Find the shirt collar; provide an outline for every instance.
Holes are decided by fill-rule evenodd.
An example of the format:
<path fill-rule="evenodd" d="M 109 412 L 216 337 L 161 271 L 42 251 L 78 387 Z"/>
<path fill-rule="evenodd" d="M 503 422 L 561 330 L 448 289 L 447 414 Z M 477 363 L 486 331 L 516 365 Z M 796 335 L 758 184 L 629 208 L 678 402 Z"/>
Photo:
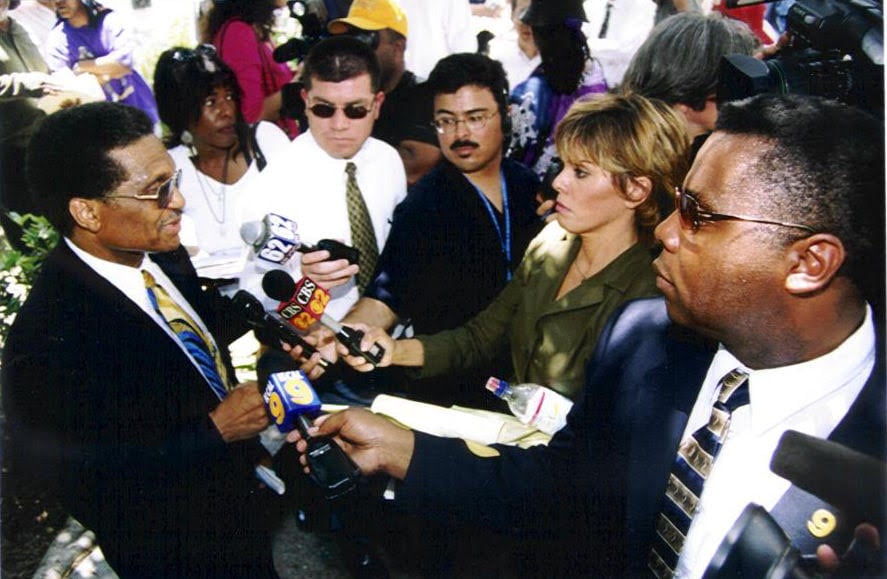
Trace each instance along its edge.
<path fill-rule="evenodd" d="M 782 367 L 758 370 L 749 370 L 721 345 L 710 367 L 709 375 L 721 376 L 738 366 L 749 373 L 749 384 L 752 426 L 754 431 L 760 433 L 786 421 L 791 416 L 827 397 L 838 396 L 847 400 L 846 410 L 859 393 L 866 380 L 854 380 L 864 373 L 869 372 L 874 363 L 875 353 L 875 336 L 871 308 L 867 306 L 865 318 L 861 326 L 834 350 L 812 360 Z M 852 388 L 846 388 L 852 384 L 857 384 Z"/>

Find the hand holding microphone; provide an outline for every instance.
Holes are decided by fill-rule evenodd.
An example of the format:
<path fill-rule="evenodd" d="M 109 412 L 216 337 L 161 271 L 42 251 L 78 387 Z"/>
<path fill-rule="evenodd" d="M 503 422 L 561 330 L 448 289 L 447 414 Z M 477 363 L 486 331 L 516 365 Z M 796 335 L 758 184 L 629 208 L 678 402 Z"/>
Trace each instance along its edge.
<path fill-rule="evenodd" d="M 275 213 L 268 213 L 261 220 L 244 222 L 240 228 L 240 235 L 243 241 L 252 247 L 258 259 L 276 265 L 281 265 L 287 262 L 296 251 L 303 253 L 310 253 L 324 250 L 329 252 L 329 257 L 325 260 L 339 260 L 344 259 L 356 265 L 359 261 L 359 250 L 338 241 L 329 239 L 322 239 L 314 246 L 302 242 L 297 232 L 297 222 Z"/>
<path fill-rule="evenodd" d="M 337 340 L 344 345 L 352 356 L 360 356 L 369 364 L 375 365 L 380 363 L 385 353 L 384 349 L 376 343 L 370 345 L 367 349 L 363 349 L 361 343 L 364 335 L 362 331 L 343 326 L 324 312 L 330 295 L 309 278 L 304 276 L 297 284 L 285 271 L 271 270 L 264 275 L 262 285 L 265 292 L 271 298 L 281 302 L 277 310 L 281 316 L 298 329 L 305 330 L 318 321 L 334 332 Z"/>
<path fill-rule="evenodd" d="M 291 347 L 301 347 L 301 355 L 306 359 L 311 357 L 317 350 L 313 345 L 306 341 L 298 331 L 290 324 L 277 315 L 267 313 L 259 300 L 244 290 L 239 290 L 232 298 L 233 305 L 241 311 L 249 324 L 258 335 L 276 340 Z M 325 369 L 331 365 L 330 361 L 320 356 L 316 364 Z"/>
<path fill-rule="evenodd" d="M 305 459 L 310 469 L 309 474 L 313 481 L 323 489 L 326 498 L 332 499 L 344 496 L 355 488 L 361 471 L 330 436 L 312 435 L 309 431 L 313 425 L 313 421 L 320 413 L 321 403 L 307 378 L 301 371 L 277 372 L 270 375 L 262 397 L 272 421 L 283 434 L 296 429 L 306 442 Z"/>

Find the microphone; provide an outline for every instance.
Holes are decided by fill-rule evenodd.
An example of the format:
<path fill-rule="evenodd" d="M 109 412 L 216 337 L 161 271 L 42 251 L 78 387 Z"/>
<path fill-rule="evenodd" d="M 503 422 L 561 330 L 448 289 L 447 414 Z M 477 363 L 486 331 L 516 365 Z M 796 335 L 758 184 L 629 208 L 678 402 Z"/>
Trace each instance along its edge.
<path fill-rule="evenodd" d="M 844 515 L 847 527 L 851 529 L 861 522 L 869 522 L 883 529 L 885 510 L 882 494 L 887 482 L 887 464 L 881 461 L 837 443 L 788 429 L 783 434 L 771 459 L 770 468 L 772 472 L 788 480 L 794 485 L 839 509 Z M 769 579 L 807 579 L 817 576 L 785 532 L 767 511 L 758 505 L 750 503 L 734 523 L 710 562 L 703 579 L 722 579 L 738 577 L 765 577 Z M 871 574 L 872 567 L 876 567 L 879 555 L 863 541 L 852 540 L 834 577 L 851 577 Z"/>
<path fill-rule="evenodd" d="M 326 261 L 345 259 L 350 263 L 359 264 L 359 250 L 338 241 L 330 239 L 322 239 L 314 246 L 302 243 L 297 232 L 297 223 L 285 217 L 270 212 L 262 220 L 245 222 L 241 225 L 240 235 L 244 242 L 252 247 L 256 257 L 272 265 L 282 265 L 288 261 L 296 251 L 306 253 L 322 250 L 327 250 L 331 255 Z"/>
<path fill-rule="evenodd" d="M 306 457 L 310 470 L 309 477 L 322 488 L 327 499 L 334 499 L 352 492 L 356 487 L 360 472 L 359 468 L 332 438 L 325 436 L 311 436 L 307 431 L 313 424 L 313 419 L 321 413 L 321 403 L 310 382 L 303 372 L 297 370 L 273 373 L 269 377 L 263 396 L 268 413 L 280 432 L 285 433 L 297 428 L 307 444 Z"/>
<path fill-rule="evenodd" d="M 239 290 L 232 298 L 232 304 L 243 313 L 249 325 L 258 333 L 266 335 L 291 346 L 301 346 L 304 358 L 307 359 L 317 351 L 315 347 L 304 340 L 296 329 L 278 316 L 269 314 L 258 299 L 244 290 Z M 328 368 L 332 362 L 321 357 L 319 364 L 324 368 Z"/>
<path fill-rule="evenodd" d="M 367 362 L 375 365 L 380 362 L 385 352 L 384 348 L 375 343 L 369 351 L 361 351 L 360 344 L 364 332 L 343 326 L 324 312 L 330 298 L 329 294 L 308 277 L 303 277 L 297 285 L 287 272 L 279 270 L 270 270 L 263 276 L 262 287 L 268 296 L 280 302 L 277 311 L 281 317 L 299 329 L 305 330 L 318 321 L 334 332 L 338 341 L 344 345 L 352 355 L 363 357 Z"/>
<path fill-rule="evenodd" d="M 771 471 L 788 480 L 793 484 L 843 511 L 852 522 L 871 521 L 879 525 L 885 518 L 884 490 L 887 486 L 887 464 L 869 456 L 832 441 L 818 438 L 788 429 L 782 436 L 770 464 Z"/>
<path fill-rule="evenodd" d="M 301 245 L 297 232 L 297 225 L 295 221 L 274 213 L 269 213 L 259 221 L 252 221 L 243 223 L 240 228 L 240 236 L 252 249 L 259 261 L 272 266 L 284 265 Z"/>

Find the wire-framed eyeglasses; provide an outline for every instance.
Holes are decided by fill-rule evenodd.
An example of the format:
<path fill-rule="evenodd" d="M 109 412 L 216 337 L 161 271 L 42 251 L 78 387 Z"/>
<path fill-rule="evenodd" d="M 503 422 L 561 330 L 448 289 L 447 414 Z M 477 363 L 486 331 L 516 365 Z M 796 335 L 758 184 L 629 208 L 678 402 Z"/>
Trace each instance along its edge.
<path fill-rule="evenodd" d="M 465 118 L 460 118 L 452 116 L 441 116 L 432 121 L 432 125 L 439 134 L 451 134 L 456 131 L 459 123 L 464 123 L 470 131 L 475 132 L 482 130 L 486 125 L 489 119 L 493 118 L 499 111 L 494 111 L 490 113 L 478 112 L 468 114 Z"/>
<path fill-rule="evenodd" d="M 141 200 L 155 200 L 159 208 L 163 209 L 168 207 L 172 199 L 174 190 L 178 190 L 181 182 L 182 174 L 181 169 L 177 169 L 170 178 L 160 184 L 150 193 L 131 195 L 106 195 L 101 199 L 126 198 Z"/>

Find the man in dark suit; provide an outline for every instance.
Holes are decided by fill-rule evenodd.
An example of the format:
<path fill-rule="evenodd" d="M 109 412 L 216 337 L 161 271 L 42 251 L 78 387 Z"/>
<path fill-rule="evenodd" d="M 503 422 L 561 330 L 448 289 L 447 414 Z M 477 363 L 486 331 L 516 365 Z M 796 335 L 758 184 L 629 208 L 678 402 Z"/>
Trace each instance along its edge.
<path fill-rule="evenodd" d="M 768 95 L 722 107 L 716 130 L 702 149 L 677 196 L 677 210 L 656 229 L 664 250 L 655 263 L 664 298 L 631 302 L 612 318 L 589 365 L 584 396 L 569 415 L 568 424 L 547 446 L 524 450 L 499 446 L 480 452 L 470 443 L 409 432 L 362 410 L 335 414 L 320 424 L 320 433 L 339 435 L 347 451 L 366 473 L 384 472 L 398 479 L 394 505 L 434 517 L 457 515 L 503 528 L 542 529 L 552 520 L 570 558 L 564 571 L 592 576 L 701 576 L 731 525 L 749 502 L 765 506 L 806 554 L 824 543 L 843 553 L 841 519 L 832 507 L 825 507 L 836 525 L 808 525 L 811 501 L 791 502 L 799 490 L 767 468 L 781 435 L 787 428 L 836 441 L 884 461 L 885 453 L 885 390 L 883 324 L 884 157 L 882 125 L 864 113 L 839 104 L 810 97 Z M 703 473 L 701 487 L 686 480 L 681 464 Z M 746 404 L 732 408 L 732 391 L 748 391 Z M 722 377 L 735 369 L 743 377 L 722 388 Z M 717 444 L 704 446 L 706 432 Z M 671 506 L 687 509 L 676 515 Z"/>
<path fill-rule="evenodd" d="M 10 332 L 3 355 L 3 400 L 17 457 L 56 485 L 70 514 L 95 533 L 109 563 L 121 577 L 275 577 L 267 528 L 270 491 L 261 486 L 253 468 L 266 456 L 256 435 L 269 424 L 256 383 L 236 385 L 226 345 L 247 328 L 219 307 L 221 298 L 203 291 L 178 238 L 184 199 L 178 189 L 175 167 L 146 115 L 137 109 L 112 103 L 93 103 L 48 116 L 31 141 L 27 172 L 46 215 L 63 236 L 45 264 Z M 188 344 L 163 312 L 165 297 L 174 302 L 197 344 Z M 156 285 L 150 292 L 146 287 L 149 274 Z"/>

